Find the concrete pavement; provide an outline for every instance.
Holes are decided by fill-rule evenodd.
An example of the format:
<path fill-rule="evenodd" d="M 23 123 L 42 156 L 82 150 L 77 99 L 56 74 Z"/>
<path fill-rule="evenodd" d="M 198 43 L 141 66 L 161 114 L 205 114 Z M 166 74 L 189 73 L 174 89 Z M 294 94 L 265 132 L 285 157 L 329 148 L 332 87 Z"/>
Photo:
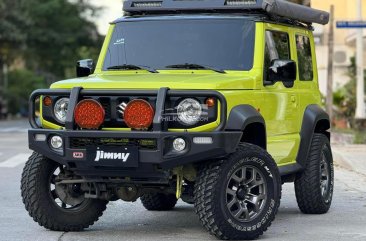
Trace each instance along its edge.
<path fill-rule="evenodd" d="M 333 153 L 335 160 L 336 158 L 337 163 L 340 167 L 345 168 L 354 172 L 356 172 L 361 175 L 366 175 L 366 145 L 333 145 Z"/>
<path fill-rule="evenodd" d="M 25 119 L 20 119 L 18 120 L 0 120 L 0 133 L 19 133 L 17 132 L 26 133 L 27 131 L 27 130 L 30 126 L 27 120 Z"/>
<path fill-rule="evenodd" d="M 52 232 L 38 226 L 28 215 L 24 208 L 20 195 L 20 177 L 25 158 L 30 152 L 27 148 L 27 133 L 8 133 L 2 132 L 0 136 L 0 204 L 1 208 L 0 223 L 0 240 L 22 241 L 39 240 L 62 240 L 66 241 L 77 240 L 89 241 L 94 240 L 187 240 L 216 240 L 207 233 L 201 226 L 191 205 L 179 202 L 175 210 L 167 212 L 147 212 L 139 202 L 127 203 L 120 201 L 110 203 L 105 213 L 95 225 L 83 232 Z M 334 146 L 334 150 L 336 163 L 335 168 L 335 190 L 332 208 L 328 214 L 322 215 L 304 215 L 298 209 L 292 184 L 284 184 L 282 202 L 275 221 L 266 233 L 259 240 L 266 240 L 288 241 L 296 240 L 311 241 L 315 240 L 332 241 L 366 240 L 366 178 L 364 170 L 359 168 L 362 164 L 363 155 L 366 155 L 366 150 L 361 147 L 355 146 L 347 152 L 347 147 Z M 342 163 L 346 157 L 352 167 L 355 154 L 359 159 L 356 172 L 353 168 L 345 168 Z M 11 166 L 4 165 L 11 157 L 18 164 Z M 342 153 L 342 161 L 336 153 L 337 153 Z"/>

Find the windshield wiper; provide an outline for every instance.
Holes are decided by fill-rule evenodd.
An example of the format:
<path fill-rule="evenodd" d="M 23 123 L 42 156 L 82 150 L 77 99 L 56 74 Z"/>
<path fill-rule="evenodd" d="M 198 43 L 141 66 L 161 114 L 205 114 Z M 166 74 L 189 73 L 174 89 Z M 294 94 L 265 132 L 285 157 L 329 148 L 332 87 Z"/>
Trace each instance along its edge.
<path fill-rule="evenodd" d="M 179 69 L 198 69 L 211 70 L 220 73 L 225 74 L 226 72 L 224 70 L 209 66 L 205 65 L 198 64 L 186 63 L 184 64 L 180 64 L 170 65 L 166 66 L 166 68 Z"/>
<path fill-rule="evenodd" d="M 125 64 L 121 65 L 111 66 L 106 69 L 111 70 L 145 70 L 150 72 L 151 73 L 159 73 L 156 69 L 146 66 L 137 65 L 131 64 Z"/>

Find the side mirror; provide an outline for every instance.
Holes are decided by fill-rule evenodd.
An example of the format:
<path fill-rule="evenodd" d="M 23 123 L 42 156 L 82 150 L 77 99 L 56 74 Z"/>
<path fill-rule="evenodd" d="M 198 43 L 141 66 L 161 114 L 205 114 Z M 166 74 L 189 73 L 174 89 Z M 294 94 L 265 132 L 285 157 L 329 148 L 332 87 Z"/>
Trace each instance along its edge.
<path fill-rule="evenodd" d="M 291 60 L 278 60 L 278 59 L 272 61 L 268 73 L 268 81 L 272 82 L 272 83 L 280 81 L 288 88 L 293 87 L 294 83 L 295 79 L 296 81 L 297 69 L 296 62 L 295 62 Z"/>
<path fill-rule="evenodd" d="M 88 76 L 94 72 L 94 61 L 91 59 L 84 59 L 86 60 L 81 60 L 77 61 L 76 71 L 77 77 L 84 77 Z"/>

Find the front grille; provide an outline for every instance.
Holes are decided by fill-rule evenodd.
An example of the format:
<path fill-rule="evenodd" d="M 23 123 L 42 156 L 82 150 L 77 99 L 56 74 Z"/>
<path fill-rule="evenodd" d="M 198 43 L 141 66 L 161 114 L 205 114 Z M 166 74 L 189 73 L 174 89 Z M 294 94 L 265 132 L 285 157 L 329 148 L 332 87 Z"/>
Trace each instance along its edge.
<path fill-rule="evenodd" d="M 100 98 L 99 100 L 101 104 L 105 111 L 105 118 L 106 120 L 110 120 L 111 118 L 111 103 L 110 98 Z"/>
<path fill-rule="evenodd" d="M 70 138 L 70 148 L 75 149 L 81 149 L 85 148 L 89 146 L 137 146 L 141 149 L 147 149 L 156 150 L 157 148 L 157 143 L 156 139 L 144 139 L 124 138 Z"/>

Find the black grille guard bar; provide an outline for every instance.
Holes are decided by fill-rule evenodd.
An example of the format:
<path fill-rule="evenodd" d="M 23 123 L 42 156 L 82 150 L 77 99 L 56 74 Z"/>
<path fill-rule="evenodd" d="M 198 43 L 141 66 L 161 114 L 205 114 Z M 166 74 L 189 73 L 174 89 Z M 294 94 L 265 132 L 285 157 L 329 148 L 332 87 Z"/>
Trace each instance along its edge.
<path fill-rule="evenodd" d="M 153 131 L 162 131 L 163 129 L 162 117 L 165 107 L 165 101 L 166 97 L 216 97 L 220 103 L 220 123 L 214 131 L 222 131 L 226 128 L 227 108 L 227 103 L 225 97 L 220 93 L 216 91 L 206 90 L 169 90 L 169 88 L 164 87 L 157 90 L 98 90 L 84 89 L 81 87 L 75 87 L 71 89 L 43 89 L 35 90 L 31 95 L 29 101 L 29 121 L 32 128 L 42 128 L 36 123 L 35 108 L 35 102 L 38 97 L 46 95 L 59 96 L 69 96 L 70 100 L 68 109 L 73 110 L 77 104 L 81 96 L 153 96 L 157 96 L 155 115 L 153 121 Z M 68 130 L 74 130 L 75 126 L 74 119 L 74 112 L 72 111 L 68 111 L 66 116 L 65 129 Z"/>

